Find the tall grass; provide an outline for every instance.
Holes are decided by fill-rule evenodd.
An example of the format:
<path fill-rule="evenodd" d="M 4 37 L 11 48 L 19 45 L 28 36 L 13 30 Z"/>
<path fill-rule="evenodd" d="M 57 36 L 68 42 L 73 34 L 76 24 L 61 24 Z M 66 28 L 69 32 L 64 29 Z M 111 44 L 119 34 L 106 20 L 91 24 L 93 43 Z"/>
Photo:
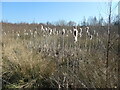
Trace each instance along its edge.
<path fill-rule="evenodd" d="M 3 24 L 2 57 L 3 61 L 2 70 L 2 74 L 3 88 L 57 88 L 105 88 L 106 86 L 106 52 L 107 40 L 106 31 L 106 27 L 96 26 L 92 27 L 91 25 L 90 29 L 90 33 L 93 35 L 93 39 L 91 41 L 89 36 L 87 36 L 84 27 L 83 28 L 83 35 L 82 37 L 78 37 L 78 42 L 74 44 L 74 38 L 72 34 L 70 33 L 66 33 L 65 35 L 59 34 L 58 35 L 54 34 L 50 35 L 46 32 L 40 30 L 39 25 L 38 27 L 36 36 L 32 35 L 31 35 L 30 31 L 31 29 L 34 34 L 34 29 L 36 28 L 36 24 L 35 26 L 29 25 L 19 25 L 19 28 L 17 25 L 11 24 Z M 118 66 L 117 59 L 118 61 L 117 49 L 118 45 L 117 40 L 118 42 L 117 28 L 113 25 L 112 31 L 112 35 L 110 52 L 109 61 L 109 82 L 108 87 L 111 88 L 115 88 L 117 87 L 118 79 L 118 71 L 117 73 Z M 94 29 L 95 31 L 100 34 L 98 36 L 93 34 Z M 23 34 L 25 28 L 28 35 Z M 60 27 L 56 27 L 60 32 L 63 29 L 58 29 Z M 19 32 L 20 36 L 18 38 L 17 33 Z M 70 29 L 70 27 L 68 27 L 68 32 Z M 11 27 L 14 31 L 13 33 L 11 29 Z M 4 35 L 4 32 L 6 32 L 6 35 Z"/>

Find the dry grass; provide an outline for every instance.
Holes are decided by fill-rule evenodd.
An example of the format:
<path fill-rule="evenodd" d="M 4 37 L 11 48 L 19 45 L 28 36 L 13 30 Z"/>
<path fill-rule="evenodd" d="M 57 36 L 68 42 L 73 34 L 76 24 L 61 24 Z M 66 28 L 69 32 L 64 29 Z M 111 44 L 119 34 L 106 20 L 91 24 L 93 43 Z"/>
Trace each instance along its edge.
<path fill-rule="evenodd" d="M 64 35 L 65 36 L 59 35 L 52 35 L 50 36 L 46 34 L 44 37 L 42 32 L 41 34 L 39 28 L 36 37 L 30 36 L 30 34 L 28 25 L 19 26 L 19 28 L 18 29 L 16 25 L 11 25 L 3 24 L 3 30 L 8 34 L 6 35 L 3 34 L 2 47 L 2 55 L 3 63 L 2 68 L 3 88 L 47 88 L 45 87 L 54 88 L 58 88 L 59 86 L 65 88 L 106 88 L 106 42 L 107 38 L 106 34 L 101 34 L 101 32 L 107 33 L 106 32 L 102 27 L 97 28 L 95 29 L 103 29 L 103 31 L 98 30 L 99 34 L 99 36 L 98 37 L 94 36 L 92 40 L 89 40 L 89 37 L 85 36 L 85 30 L 84 32 L 84 36 L 80 38 L 79 36 L 78 41 L 79 42 L 75 43 L 72 34 L 68 34 L 68 36 Z M 113 88 L 117 87 L 118 79 L 118 74 L 117 69 L 118 61 L 117 63 L 118 58 L 117 51 L 117 38 L 116 31 L 118 31 L 114 28 L 115 33 L 113 33 L 111 37 L 115 37 L 111 40 L 112 45 L 110 50 L 109 59 L 109 78 L 107 87 L 112 88 Z M 16 37 L 16 33 L 18 30 L 23 30 L 26 26 L 29 34 L 28 37 L 24 35 L 23 31 L 21 31 L 21 37 Z M 15 30 L 14 34 L 6 32 L 11 31 L 10 27 Z M 31 27 L 33 31 L 36 26 L 31 26 Z M 93 28 L 94 30 L 95 28 L 96 27 L 91 27 L 91 33 Z"/>
<path fill-rule="evenodd" d="M 7 40 L 6 42 L 10 42 L 8 43 L 7 43 L 3 49 L 3 77 L 4 78 L 10 82 L 11 83 L 20 83 L 22 79 L 24 82 L 23 84 L 25 84 L 25 79 L 26 80 L 29 82 L 30 81 L 33 79 L 33 80 L 37 78 L 41 79 L 45 76 L 48 75 L 48 76 L 52 74 L 53 72 L 54 74 L 55 68 L 55 63 L 51 60 L 47 60 L 44 58 L 41 57 L 43 56 L 39 53 L 37 54 L 33 52 L 32 52 L 29 50 L 18 40 L 18 41 L 17 43 L 14 39 L 12 40 L 11 41 L 11 42 Z M 48 67 L 49 63 L 51 66 Z"/>

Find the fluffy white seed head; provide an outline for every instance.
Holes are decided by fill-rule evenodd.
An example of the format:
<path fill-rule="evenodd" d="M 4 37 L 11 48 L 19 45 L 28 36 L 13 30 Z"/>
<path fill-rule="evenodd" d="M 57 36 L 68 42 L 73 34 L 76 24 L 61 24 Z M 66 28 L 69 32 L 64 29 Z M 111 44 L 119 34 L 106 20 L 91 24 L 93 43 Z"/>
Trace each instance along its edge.
<path fill-rule="evenodd" d="M 6 32 L 4 32 L 4 35 L 6 35 Z"/>
<path fill-rule="evenodd" d="M 41 30 L 44 31 L 43 25 L 41 25 Z"/>
<path fill-rule="evenodd" d="M 79 34 L 81 38 L 82 36 L 82 28 L 80 28 L 80 34 Z"/>
<path fill-rule="evenodd" d="M 89 30 L 89 27 L 87 25 L 86 29 Z"/>
<path fill-rule="evenodd" d="M 50 27 L 49 32 L 50 36 L 52 33 L 52 29 Z"/>
<path fill-rule="evenodd" d="M 90 35 L 90 40 L 94 39 L 93 38 L 93 35 Z"/>
<path fill-rule="evenodd" d="M 78 32 L 77 27 L 73 27 L 73 33 L 75 42 L 77 42 L 78 36 Z"/>
<path fill-rule="evenodd" d="M 63 27 L 62 31 L 62 35 L 65 34 L 65 29 Z"/>
<path fill-rule="evenodd" d="M 20 35 L 18 32 L 17 34 L 18 38 Z"/>

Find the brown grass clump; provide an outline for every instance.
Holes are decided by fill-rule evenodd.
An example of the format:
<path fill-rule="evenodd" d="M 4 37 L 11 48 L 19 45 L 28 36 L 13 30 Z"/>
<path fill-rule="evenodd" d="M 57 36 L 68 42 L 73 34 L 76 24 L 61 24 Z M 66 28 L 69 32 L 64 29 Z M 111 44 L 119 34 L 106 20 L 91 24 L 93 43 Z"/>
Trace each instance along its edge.
<path fill-rule="evenodd" d="M 32 81 L 30 80 L 35 80 L 40 79 L 40 80 L 45 77 L 47 76 L 48 78 L 53 72 L 54 74 L 55 68 L 55 64 L 54 62 L 50 60 L 46 60 L 45 58 L 42 58 L 42 55 L 40 53 L 36 54 L 33 52 L 32 52 L 25 47 L 20 41 L 18 42 L 17 42 L 14 40 L 10 41 L 12 42 L 7 43 L 3 49 L 3 78 L 6 82 L 7 83 L 2 83 L 4 84 L 8 84 L 7 81 L 11 83 L 8 83 L 11 85 L 17 82 L 19 85 L 15 87 L 21 87 L 21 85 L 23 85 L 27 85 L 25 84 Z M 35 83 L 34 81 L 33 85 Z"/>

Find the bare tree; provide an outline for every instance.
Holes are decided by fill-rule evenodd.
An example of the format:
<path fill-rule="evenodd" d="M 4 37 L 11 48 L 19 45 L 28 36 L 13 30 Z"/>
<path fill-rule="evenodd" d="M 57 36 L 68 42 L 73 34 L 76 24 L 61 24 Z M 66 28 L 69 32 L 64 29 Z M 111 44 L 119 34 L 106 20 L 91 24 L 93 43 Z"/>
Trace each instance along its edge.
<path fill-rule="evenodd" d="M 109 83 L 109 71 L 108 69 L 109 65 L 109 58 L 110 44 L 110 38 L 111 40 L 110 36 L 111 32 L 110 34 L 111 28 L 110 24 L 111 26 L 111 12 L 112 4 L 112 0 L 110 0 L 108 3 L 109 7 L 109 11 L 108 22 L 108 36 L 107 45 L 106 58 L 106 86 L 108 89 L 109 85 L 108 87 Z"/>
<path fill-rule="evenodd" d="M 118 56 L 119 54 L 118 58 L 119 56 L 118 63 L 118 80 L 119 82 L 120 80 L 120 75 L 119 77 L 120 73 L 120 64 L 119 66 L 120 62 L 120 53 L 119 55 L 120 51 L 120 42 L 118 42 Z M 119 21 L 118 28 L 118 32 L 120 35 L 120 0 L 118 3 L 118 23 Z M 118 82 L 118 89 L 120 89 L 120 83 Z M 120 41 L 120 37 L 119 35 L 119 39 Z"/>
<path fill-rule="evenodd" d="M 99 25 L 103 25 L 103 20 L 104 20 L 102 16 L 99 20 Z"/>
<path fill-rule="evenodd" d="M 55 23 L 55 24 L 59 26 L 63 26 L 67 25 L 67 22 L 64 20 L 60 20 Z"/>
<path fill-rule="evenodd" d="M 52 23 L 48 21 L 45 23 L 48 25 L 52 25 Z"/>
<path fill-rule="evenodd" d="M 75 26 L 77 24 L 73 21 L 69 21 L 68 24 L 68 26 Z"/>
<path fill-rule="evenodd" d="M 89 17 L 87 22 L 90 23 L 88 24 L 94 26 L 98 24 L 98 20 L 97 20 L 96 16 L 92 17 Z"/>
<path fill-rule="evenodd" d="M 84 15 L 83 21 L 81 23 L 82 26 L 86 26 L 87 24 L 85 16 Z"/>

